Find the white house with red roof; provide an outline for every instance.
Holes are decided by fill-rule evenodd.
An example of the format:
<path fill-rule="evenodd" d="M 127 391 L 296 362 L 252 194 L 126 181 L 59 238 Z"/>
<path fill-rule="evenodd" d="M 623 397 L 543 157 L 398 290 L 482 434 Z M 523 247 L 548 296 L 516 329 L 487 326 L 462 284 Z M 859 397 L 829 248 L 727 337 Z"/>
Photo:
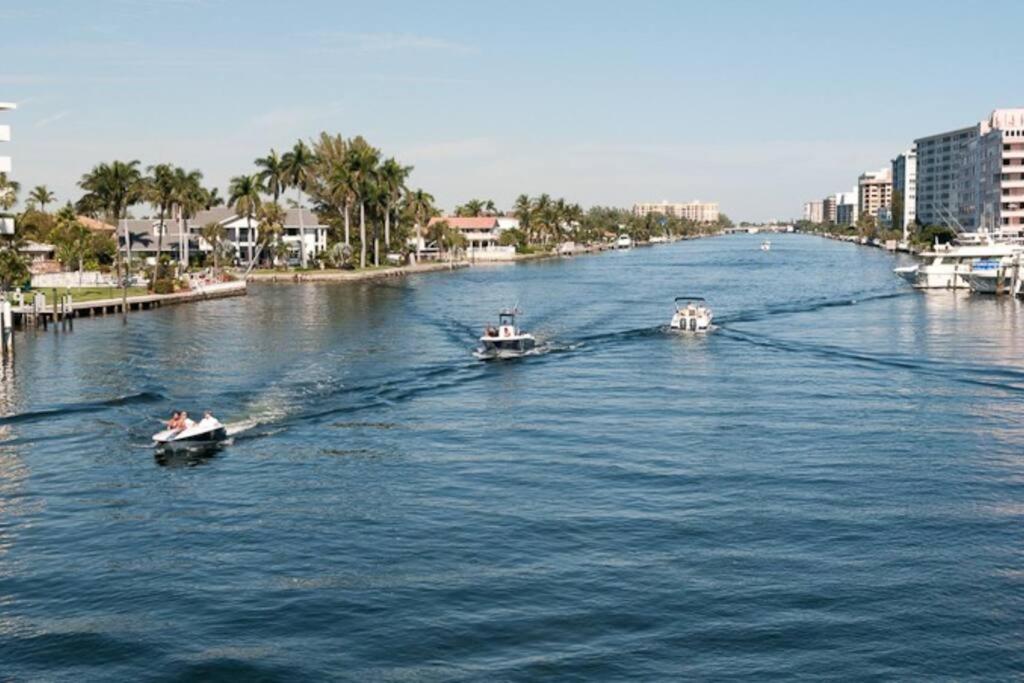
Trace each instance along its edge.
<path fill-rule="evenodd" d="M 444 221 L 453 229 L 459 231 L 466 240 L 466 252 L 469 259 L 490 260 L 509 260 L 514 258 L 516 251 L 514 246 L 504 246 L 500 244 L 500 236 L 503 229 L 500 218 L 493 216 L 444 216 L 431 218 L 430 225 Z"/>

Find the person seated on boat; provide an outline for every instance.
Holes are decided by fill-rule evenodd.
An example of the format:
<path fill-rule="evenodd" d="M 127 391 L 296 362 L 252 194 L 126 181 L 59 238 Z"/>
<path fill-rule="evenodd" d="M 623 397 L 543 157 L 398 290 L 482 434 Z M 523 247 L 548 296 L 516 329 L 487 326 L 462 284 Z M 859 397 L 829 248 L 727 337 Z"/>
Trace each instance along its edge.
<path fill-rule="evenodd" d="M 180 422 L 180 412 L 176 411 L 172 413 L 171 418 L 167 421 L 164 422 L 168 430 L 178 430 L 182 428 Z"/>
<path fill-rule="evenodd" d="M 202 418 L 199 423 L 199 426 L 202 427 L 213 424 L 219 422 L 212 415 L 211 411 L 205 411 Z"/>
<path fill-rule="evenodd" d="M 490 337 L 498 337 L 498 330 L 492 325 L 488 325 L 485 329 L 485 336 Z"/>
<path fill-rule="evenodd" d="M 180 415 L 180 419 L 181 425 L 180 429 L 189 429 L 195 426 L 195 422 L 190 419 L 186 411 L 182 411 Z"/>

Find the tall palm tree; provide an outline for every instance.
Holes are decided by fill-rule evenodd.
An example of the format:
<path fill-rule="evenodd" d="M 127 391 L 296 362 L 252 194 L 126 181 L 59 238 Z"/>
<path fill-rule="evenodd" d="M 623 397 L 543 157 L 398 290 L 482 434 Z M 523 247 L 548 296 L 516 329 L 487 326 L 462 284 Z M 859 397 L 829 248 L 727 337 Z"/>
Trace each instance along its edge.
<path fill-rule="evenodd" d="M 273 203 L 278 204 L 280 195 L 287 185 L 287 177 L 284 163 L 282 159 L 273 148 L 266 157 L 257 158 L 254 162 L 258 169 L 257 174 L 262 190 L 273 197 Z"/>
<path fill-rule="evenodd" d="M 79 201 L 80 206 L 98 207 L 105 211 L 108 218 L 118 227 L 128 208 L 142 200 L 144 185 L 138 159 L 126 162 L 120 161 L 99 164 L 82 176 L 78 184 L 86 193 Z M 124 283 L 131 269 L 131 235 L 127 230 L 124 236 L 127 265 Z M 117 256 L 119 274 L 122 270 L 120 244 L 118 244 Z"/>
<path fill-rule="evenodd" d="M 381 164 L 378 175 L 378 179 L 382 195 L 382 209 L 384 217 L 384 241 L 386 250 L 391 248 L 391 237 L 390 222 L 392 209 L 401 197 L 405 189 L 405 181 L 413 167 L 400 165 L 394 158 L 389 158 Z"/>
<path fill-rule="evenodd" d="M 248 243 L 248 259 L 251 265 L 254 257 L 253 248 L 252 218 L 256 215 L 261 205 L 260 190 L 260 183 L 257 175 L 240 175 L 231 179 L 230 184 L 228 202 L 237 214 L 245 216 L 249 238 Z"/>
<path fill-rule="evenodd" d="M 300 247 L 300 261 L 302 269 L 307 267 L 307 255 L 305 241 L 305 230 L 301 200 L 302 194 L 312 182 L 315 159 L 313 153 L 305 143 L 300 140 L 294 146 L 283 158 L 282 168 L 287 185 L 295 188 L 298 206 Z"/>
<path fill-rule="evenodd" d="M 344 245 L 350 246 L 350 211 L 354 196 L 347 168 L 350 147 L 350 143 L 339 134 L 331 135 L 321 131 L 320 137 L 312 143 L 314 160 L 312 181 L 309 191 L 322 207 L 336 212 L 344 219 Z"/>
<path fill-rule="evenodd" d="M 46 205 L 55 201 L 57 196 L 44 185 L 39 185 L 34 188 L 29 195 L 29 198 L 35 201 L 40 207 L 41 212 L 46 213 Z"/>
<path fill-rule="evenodd" d="M 262 248 L 267 250 L 272 265 L 276 266 L 279 257 L 287 254 L 287 244 L 283 241 L 285 214 L 285 210 L 278 204 L 264 202 L 260 207 L 258 213 L 258 229 L 260 233 L 260 243 Z"/>
<path fill-rule="evenodd" d="M 180 167 L 175 169 L 175 196 L 174 200 L 179 222 L 179 258 L 187 271 L 190 261 L 190 250 L 188 221 L 204 208 L 207 197 L 207 193 L 202 184 L 203 175 L 199 170 L 186 171 Z"/>
<path fill-rule="evenodd" d="M 161 279 L 162 264 L 161 264 L 166 217 L 174 204 L 177 197 L 177 180 L 175 168 L 166 163 L 148 166 L 147 170 L 150 174 L 145 181 L 145 190 L 146 200 L 158 211 L 159 219 L 159 230 L 157 236 L 157 255 L 151 287 L 155 286 L 156 281 Z"/>
<path fill-rule="evenodd" d="M 351 180 L 353 190 L 359 205 L 360 215 L 360 267 L 365 269 L 367 248 L 366 237 L 366 204 L 375 182 L 379 156 L 379 151 L 372 147 L 361 138 L 356 138 L 351 145 L 351 151 L 348 164 L 348 173 Z"/>
<path fill-rule="evenodd" d="M 435 198 L 421 188 L 414 191 L 406 193 L 405 208 L 413 220 L 416 232 L 416 249 L 417 261 L 419 256 L 419 246 L 422 241 L 422 231 L 429 223 L 430 219 L 439 213 L 434 204 Z"/>
<path fill-rule="evenodd" d="M 0 172 L 0 209 L 5 210 L 9 210 L 14 206 L 17 201 L 17 195 L 20 190 L 20 184 L 12 180 L 4 173 Z"/>
<path fill-rule="evenodd" d="M 210 222 L 203 226 L 200 231 L 200 237 L 210 245 L 214 261 L 214 268 L 219 270 L 219 258 L 224 246 L 226 235 L 226 229 L 218 223 L 214 222 Z"/>
<path fill-rule="evenodd" d="M 516 198 L 513 209 L 513 214 L 519 221 L 520 228 L 527 237 L 529 239 L 534 204 L 528 194 L 521 194 Z"/>

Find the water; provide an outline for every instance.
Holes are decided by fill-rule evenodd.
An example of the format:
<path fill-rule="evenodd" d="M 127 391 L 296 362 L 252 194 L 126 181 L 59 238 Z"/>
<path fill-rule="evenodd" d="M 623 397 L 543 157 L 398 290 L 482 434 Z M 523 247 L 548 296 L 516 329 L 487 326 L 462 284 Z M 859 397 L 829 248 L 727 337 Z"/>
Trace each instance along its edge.
<path fill-rule="evenodd" d="M 771 253 L 758 250 L 759 237 L 740 236 L 516 266 L 485 267 L 363 286 L 253 286 L 251 296 L 140 313 L 123 329 L 118 318 L 79 320 L 73 333 L 24 335 L 2 385 L 0 464 L 0 678 L 66 680 L 112 679 L 587 680 L 790 677 L 1008 679 L 1024 669 L 1024 504 L 1022 310 L 1017 302 L 912 292 L 892 276 L 893 257 L 874 250 L 802 236 L 775 236 Z M 219 453 L 162 457 L 147 447 L 159 419 L 178 407 L 212 411 L 243 430 Z M 474 339 L 500 306 L 517 302 L 526 311 L 522 323 L 551 344 L 549 354 L 489 365 L 471 358 Z M 707 295 L 722 327 L 707 337 L 684 338 L 665 333 L 674 295 Z"/>

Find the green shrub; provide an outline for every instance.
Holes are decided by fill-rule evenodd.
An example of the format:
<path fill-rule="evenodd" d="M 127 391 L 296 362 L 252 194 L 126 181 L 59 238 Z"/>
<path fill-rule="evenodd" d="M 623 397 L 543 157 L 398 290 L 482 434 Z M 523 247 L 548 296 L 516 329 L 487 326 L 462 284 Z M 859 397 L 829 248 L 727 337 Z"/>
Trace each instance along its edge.
<path fill-rule="evenodd" d="M 175 290 L 175 284 L 173 279 L 169 278 L 162 278 L 155 281 L 153 289 L 154 293 L 159 294 L 172 294 Z"/>

